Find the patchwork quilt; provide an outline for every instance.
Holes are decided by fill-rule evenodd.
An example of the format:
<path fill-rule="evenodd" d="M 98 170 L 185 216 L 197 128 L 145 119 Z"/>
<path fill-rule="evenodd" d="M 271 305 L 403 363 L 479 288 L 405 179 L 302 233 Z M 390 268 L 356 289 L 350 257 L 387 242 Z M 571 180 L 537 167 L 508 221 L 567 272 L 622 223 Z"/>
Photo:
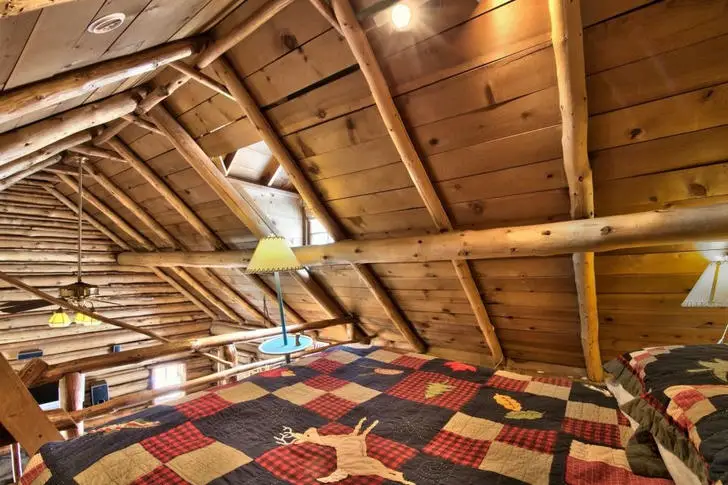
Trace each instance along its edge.
<path fill-rule="evenodd" d="M 604 366 L 631 394 L 639 397 L 624 405 L 623 409 L 640 424 L 649 428 L 659 441 L 683 461 L 699 477 L 702 483 L 720 481 L 728 484 L 728 346 L 717 344 L 707 345 L 653 347 L 625 354 Z"/>
<path fill-rule="evenodd" d="M 289 366 L 258 374 L 240 382 L 190 395 L 172 404 L 155 406 L 64 443 L 49 443 L 29 462 L 22 484 L 243 484 L 316 485 L 320 483 L 363 484 L 570 484 L 669 485 L 671 480 L 637 477 L 631 470 L 623 448 L 632 433 L 627 419 L 618 410 L 616 401 L 602 390 L 564 379 L 525 376 L 505 371 L 494 371 L 417 354 L 402 354 L 375 347 L 347 346 L 306 357 Z"/>

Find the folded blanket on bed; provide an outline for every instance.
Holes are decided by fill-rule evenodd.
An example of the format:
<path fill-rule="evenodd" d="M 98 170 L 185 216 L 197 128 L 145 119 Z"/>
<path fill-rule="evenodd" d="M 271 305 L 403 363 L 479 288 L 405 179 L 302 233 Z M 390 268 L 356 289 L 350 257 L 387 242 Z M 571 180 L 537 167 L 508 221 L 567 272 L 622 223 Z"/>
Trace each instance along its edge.
<path fill-rule="evenodd" d="M 633 432 L 614 399 L 596 389 L 568 380 L 519 375 L 416 354 L 402 354 L 372 347 L 348 346 L 302 359 L 288 367 L 268 371 L 234 384 L 191 395 L 171 405 L 158 405 L 67 442 L 46 444 L 30 464 L 22 484 L 66 483 L 91 484 L 202 484 L 206 483 L 295 484 L 471 484 L 612 484 L 671 485 L 667 479 L 637 477 L 632 471 L 623 447 Z"/>

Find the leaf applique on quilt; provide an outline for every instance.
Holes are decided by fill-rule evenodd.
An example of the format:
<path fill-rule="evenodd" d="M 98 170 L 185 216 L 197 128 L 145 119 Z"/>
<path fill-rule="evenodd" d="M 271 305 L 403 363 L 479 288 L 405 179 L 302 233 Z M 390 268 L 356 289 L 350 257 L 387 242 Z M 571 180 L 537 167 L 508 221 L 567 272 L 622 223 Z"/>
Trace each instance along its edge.
<path fill-rule="evenodd" d="M 511 411 L 504 416 L 508 419 L 527 420 L 532 420 L 539 419 L 543 417 L 543 413 L 536 411 L 529 410 L 525 411 Z"/>
<path fill-rule="evenodd" d="M 725 382 L 728 382 L 728 361 L 716 358 L 715 358 L 713 362 L 699 361 L 698 364 L 705 368 L 701 369 L 693 369 L 687 371 L 691 373 L 712 372 L 719 379 Z"/>
<path fill-rule="evenodd" d="M 471 365 L 459 362 L 452 361 L 444 364 L 447 367 L 454 371 L 473 372 L 477 371 L 476 367 Z"/>
<path fill-rule="evenodd" d="M 537 411 L 527 410 L 523 410 L 521 404 L 513 398 L 509 396 L 500 394 L 496 394 L 493 399 L 502 407 L 510 411 L 504 415 L 507 419 L 526 420 L 533 420 L 542 418 L 544 413 Z"/>
<path fill-rule="evenodd" d="M 437 397 L 450 391 L 454 389 L 454 386 L 444 382 L 432 382 L 427 385 L 425 392 L 425 398 L 430 399 Z"/>
<path fill-rule="evenodd" d="M 520 403 L 514 399 L 512 397 L 500 394 L 496 394 L 493 399 L 500 405 L 506 409 L 517 412 L 522 410 L 522 407 Z"/>
<path fill-rule="evenodd" d="M 403 373 L 404 371 L 396 369 L 380 368 L 374 368 L 374 373 L 382 375 L 399 375 Z"/>

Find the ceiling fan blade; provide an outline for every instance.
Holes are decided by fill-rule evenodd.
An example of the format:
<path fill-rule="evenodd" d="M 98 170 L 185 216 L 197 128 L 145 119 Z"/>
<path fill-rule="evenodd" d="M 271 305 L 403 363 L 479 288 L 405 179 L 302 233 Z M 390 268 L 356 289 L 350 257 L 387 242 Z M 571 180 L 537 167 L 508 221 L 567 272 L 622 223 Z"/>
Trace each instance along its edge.
<path fill-rule="evenodd" d="M 0 313 L 15 314 L 38 309 L 54 305 L 44 300 L 23 300 L 17 301 L 7 302 L 0 304 Z"/>

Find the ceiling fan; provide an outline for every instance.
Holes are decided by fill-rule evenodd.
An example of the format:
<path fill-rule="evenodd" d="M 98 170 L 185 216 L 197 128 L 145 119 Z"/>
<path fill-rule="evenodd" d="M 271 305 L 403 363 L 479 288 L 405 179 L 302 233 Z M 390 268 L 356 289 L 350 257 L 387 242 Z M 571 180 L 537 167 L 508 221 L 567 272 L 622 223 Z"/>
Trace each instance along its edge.
<path fill-rule="evenodd" d="M 94 312 L 94 301 L 107 303 L 121 306 L 122 304 L 111 301 L 100 295 L 98 286 L 86 283 L 82 279 L 83 272 L 82 263 L 82 248 L 83 236 L 82 225 L 83 203 L 83 164 L 86 159 L 82 156 L 78 161 L 79 168 L 78 177 L 78 233 L 77 240 L 78 244 L 77 281 L 59 288 L 59 298 Z M 76 313 L 73 320 L 60 306 L 51 316 L 48 321 L 50 327 L 67 327 L 74 321 L 78 324 L 89 326 L 101 325 L 99 321 L 82 313 Z M 54 304 L 41 299 L 32 299 L 0 303 L 0 314 L 16 314 L 43 308 Z"/>

